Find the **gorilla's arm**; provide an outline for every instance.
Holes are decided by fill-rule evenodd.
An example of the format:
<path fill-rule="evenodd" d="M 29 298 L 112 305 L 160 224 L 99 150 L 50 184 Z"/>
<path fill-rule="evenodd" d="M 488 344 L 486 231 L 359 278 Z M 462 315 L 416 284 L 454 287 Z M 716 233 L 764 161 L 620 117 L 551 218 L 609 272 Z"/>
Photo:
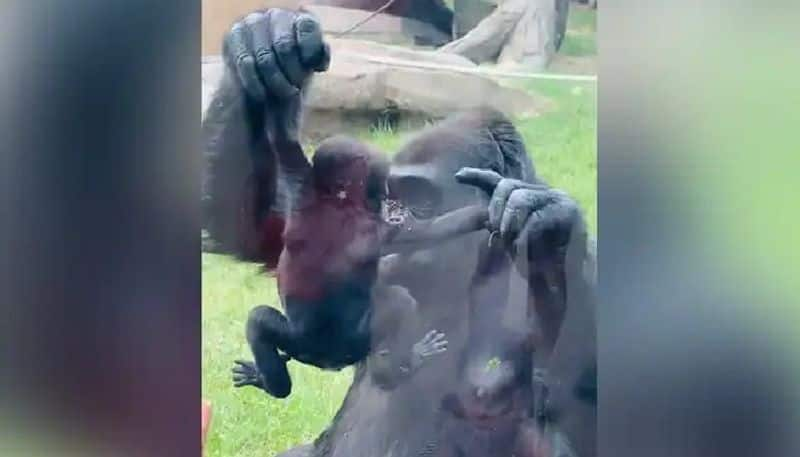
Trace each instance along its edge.
<path fill-rule="evenodd" d="M 314 72 L 327 70 L 330 56 L 328 47 L 323 41 L 318 21 L 308 14 L 273 9 L 253 13 L 234 24 L 225 38 L 223 49 L 225 72 L 219 88 L 212 98 L 202 126 L 204 157 L 206 164 L 203 182 L 203 225 L 218 250 L 253 260 L 269 261 L 280 252 L 281 217 L 286 203 L 295 190 L 292 172 L 308 166 L 298 140 L 302 113 L 303 97 Z"/>
<path fill-rule="evenodd" d="M 592 264 L 589 239 L 583 214 L 576 202 L 567 193 L 544 184 L 506 178 L 496 172 L 484 169 L 464 168 L 457 173 L 456 179 L 460 182 L 478 187 L 490 195 L 487 227 L 506 245 L 522 275 L 528 279 L 530 306 L 536 317 L 540 334 L 540 347 L 549 353 L 556 344 L 568 306 L 568 298 L 571 303 L 583 302 L 590 299 L 594 286 L 593 274 L 588 267 Z"/>
<path fill-rule="evenodd" d="M 544 369 L 542 381 L 547 387 L 546 393 L 536 401 L 544 405 L 538 420 L 545 424 L 546 433 L 534 441 L 544 441 L 555 455 L 578 456 L 595 454 L 596 441 L 596 285 L 595 244 L 588 236 L 584 217 L 576 202 L 564 192 L 545 185 L 505 178 L 490 170 L 463 169 L 455 176 L 459 181 L 479 187 L 490 195 L 488 228 L 505 243 L 518 269 L 527 280 L 529 305 L 538 331 L 535 367 Z M 538 455 L 536 442 L 528 442 L 520 455 Z"/>

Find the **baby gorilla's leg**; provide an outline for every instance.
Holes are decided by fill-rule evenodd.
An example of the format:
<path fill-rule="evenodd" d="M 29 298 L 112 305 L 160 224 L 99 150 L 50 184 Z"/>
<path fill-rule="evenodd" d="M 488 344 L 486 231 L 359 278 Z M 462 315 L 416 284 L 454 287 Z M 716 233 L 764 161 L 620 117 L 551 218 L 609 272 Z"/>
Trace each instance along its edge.
<path fill-rule="evenodd" d="M 288 357 L 278 353 L 278 348 L 288 352 L 292 344 L 292 340 L 287 319 L 276 309 L 266 306 L 259 306 L 250 311 L 245 333 L 255 359 L 255 363 L 237 362 L 239 367 L 234 368 L 234 383 L 240 385 L 251 385 L 261 388 L 274 397 L 281 398 L 287 397 L 291 391 L 291 380 L 286 365 Z"/>

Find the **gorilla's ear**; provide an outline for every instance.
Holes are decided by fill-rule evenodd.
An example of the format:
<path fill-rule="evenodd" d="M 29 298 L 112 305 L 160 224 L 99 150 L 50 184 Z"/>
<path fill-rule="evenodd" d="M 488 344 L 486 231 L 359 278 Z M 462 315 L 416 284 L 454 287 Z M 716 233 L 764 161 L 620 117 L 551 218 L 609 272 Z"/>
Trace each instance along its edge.
<path fill-rule="evenodd" d="M 574 387 L 574 393 L 576 397 L 590 404 L 596 405 L 597 399 L 597 372 L 596 363 L 584 369 Z"/>
<path fill-rule="evenodd" d="M 380 213 L 382 202 L 387 198 L 388 190 L 389 162 L 383 158 L 383 156 L 377 153 L 372 157 L 370 157 L 369 170 L 366 186 L 366 200 L 369 210 Z"/>
<path fill-rule="evenodd" d="M 528 154 L 521 136 L 511 121 L 503 114 L 494 110 L 488 110 L 484 114 L 486 118 L 486 123 L 492 139 L 501 153 L 503 165 L 503 170 L 496 170 L 503 176 L 529 182 L 536 179 L 536 174 L 533 162 Z"/>

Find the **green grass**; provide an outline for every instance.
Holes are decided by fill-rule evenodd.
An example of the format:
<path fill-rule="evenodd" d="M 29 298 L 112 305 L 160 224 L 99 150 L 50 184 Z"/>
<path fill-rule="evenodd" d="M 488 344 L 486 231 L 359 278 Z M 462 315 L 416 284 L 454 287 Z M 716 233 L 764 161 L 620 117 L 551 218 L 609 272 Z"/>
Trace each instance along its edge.
<path fill-rule="evenodd" d="M 549 111 L 537 117 L 517 120 L 515 124 L 523 138 L 529 153 L 540 176 L 551 185 L 566 191 L 575 198 L 584 210 L 589 228 L 594 234 L 597 219 L 596 204 L 597 171 L 596 142 L 596 86 L 592 83 L 578 83 L 563 81 L 550 81 L 544 80 L 525 84 L 521 87 L 548 97 L 555 106 Z"/>
<path fill-rule="evenodd" d="M 234 359 L 252 359 L 244 337 L 244 324 L 249 310 L 256 304 L 275 304 L 277 299 L 274 280 L 260 272 L 259 266 L 234 261 L 228 257 L 203 253 L 202 262 L 202 396 L 212 402 L 213 412 L 212 426 L 206 446 L 206 456 L 268 457 L 293 446 L 312 441 L 327 424 L 340 405 L 352 377 L 351 369 L 336 373 L 326 372 L 295 363 L 290 364 L 290 372 L 294 382 L 293 393 L 288 399 L 278 401 L 253 388 L 236 389 L 232 387 L 230 372 Z"/>
<path fill-rule="evenodd" d="M 339 406 L 352 378 L 352 369 L 331 373 L 295 363 L 289 365 L 294 384 L 293 393 L 287 400 L 276 400 L 253 388 L 235 389 L 231 386 L 230 369 L 236 358 L 251 359 L 244 336 L 244 322 L 251 307 L 257 304 L 275 304 L 277 300 L 275 282 L 255 265 L 237 262 L 225 256 L 202 254 L 202 324 L 203 336 L 202 359 L 202 396 L 212 402 L 214 416 L 206 447 L 206 457 L 268 457 L 296 445 L 312 441 L 329 423 Z M 519 86 L 551 100 L 552 108 L 540 116 L 515 120 L 540 175 L 549 183 L 570 193 L 583 208 L 591 231 L 596 234 L 596 92 L 594 84 L 559 81 L 537 81 Z M 594 51 L 595 11 L 571 7 L 569 31 L 561 52 L 583 55 Z M 409 134 L 395 132 L 386 127 L 377 127 L 359 134 L 360 139 L 390 153 L 398 150 Z"/>
<path fill-rule="evenodd" d="M 567 30 L 559 54 L 575 57 L 582 57 L 593 56 L 597 54 L 596 33 L 596 20 L 597 12 L 591 9 L 576 7 L 572 5 L 569 12 Z"/>

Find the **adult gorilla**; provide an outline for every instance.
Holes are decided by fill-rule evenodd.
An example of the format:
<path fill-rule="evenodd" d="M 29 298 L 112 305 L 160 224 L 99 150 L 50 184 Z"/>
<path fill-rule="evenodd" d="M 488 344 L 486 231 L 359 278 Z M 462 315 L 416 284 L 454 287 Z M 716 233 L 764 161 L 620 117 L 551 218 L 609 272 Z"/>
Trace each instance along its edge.
<path fill-rule="evenodd" d="M 591 456 L 595 454 L 596 373 L 594 299 L 594 263 L 581 211 L 564 192 L 550 188 L 538 178 L 514 126 L 497 112 L 478 110 L 458 115 L 420 133 L 396 154 L 389 170 L 388 197 L 402 203 L 418 219 L 429 219 L 469 205 L 488 204 L 487 230 L 476 231 L 430 246 L 397 254 L 381 261 L 380 281 L 405 287 L 418 304 L 419 320 L 427 329 L 405 329 L 410 332 L 434 328 L 446 333 L 451 348 L 414 377 L 389 391 L 378 388 L 366 373 L 366 363 L 357 364 L 354 381 L 332 425 L 313 444 L 290 451 L 284 456 L 384 457 L 389 456 L 449 455 L 451 435 L 442 433 L 442 418 L 450 413 L 442 401 L 456 392 L 470 392 L 471 378 L 463 376 L 463 360 L 469 357 L 477 326 L 469 324 L 474 281 L 492 270 L 481 264 L 483 246 L 502 244 L 514 266 L 508 297 L 522 296 L 523 319 L 511 319 L 522 333 L 530 335 L 534 350 L 524 343 L 539 375 L 529 409 L 514 412 L 529 419 L 516 438 L 525 444 L 516 454 L 541 457 Z M 205 226 L 217 249 L 271 265 L 282 246 L 280 216 L 296 185 L 279 169 L 290 170 L 295 164 L 269 161 L 285 147 L 297 148 L 304 94 L 314 71 L 325 71 L 330 56 L 316 20 L 305 14 L 280 10 L 253 13 L 234 25 L 224 44 L 227 73 L 208 110 L 203 127 L 207 168 L 203 186 Z M 492 416 L 482 412 L 476 424 L 465 423 L 459 439 L 492 440 Z M 491 402 L 484 389 L 472 389 L 480 403 Z M 489 361 L 505 369 L 504 349 Z M 506 417 L 510 411 L 486 408 Z M 510 455 L 486 451 L 480 456 Z M 508 357 L 520 360 L 518 352 Z"/>

